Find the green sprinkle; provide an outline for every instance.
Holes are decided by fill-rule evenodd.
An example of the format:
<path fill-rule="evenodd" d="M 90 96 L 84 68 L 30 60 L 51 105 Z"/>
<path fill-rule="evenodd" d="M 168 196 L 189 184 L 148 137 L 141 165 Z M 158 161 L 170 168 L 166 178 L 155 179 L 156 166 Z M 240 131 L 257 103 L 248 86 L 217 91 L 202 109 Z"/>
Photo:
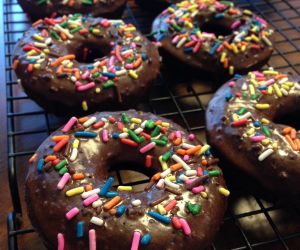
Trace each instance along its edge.
<path fill-rule="evenodd" d="M 156 126 L 155 125 L 154 121 L 150 119 L 150 120 L 147 121 L 145 125 L 147 127 L 145 128 L 152 129 Z"/>
<path fill-rule="evenodd" d="M 168 142 L 168 138 L 164 135 L 161 137 L 161 141 L 162 140 L 166 142 Z"/>
<path fill-rule="evenodd" d="M 134 62 L 134 58 L 132 57 L 129 58 L 125 61 L 128 63 L 130 63 Z"/>
<path fill-rule="evenodd" d="M 270 133 L 268 126 L 262 126 L 262 130 L 265 135 L 265 136 L 270 137 L 271 134 Z"/>
<path fill-rule="evenodd" d="M 73 17 L 70 19 L 73 20 L 79 19 L 77 18 L 83 15 L 79 13 L 78 13 L 73 14 Z"/>
<path fill-rule="evenodd" d="M 243 99 L 247 99 L 248 98 L 248 94 L 247 93 L 243 93 L 242 96 Z"/>
<path fill-rule="evenodd" d="M 160 146 L 164 146 L 168 143 L 162 140 L 152 139 L 151 138 L 151 142 L 155 142 L 156 144 L 156 145 Z"/>
<path fill-rule="evenodd" d="M 140 143 L 140 140 L 139 137 L 134 133 L 135 132 L 130 129 L 128 129 L 128 133 L 129 135 L 135 142 Z"/>
<path fill-rule="evenodd" d="M 259 96 L 260 94 L 259 93 L 255 93 L 255 94 L 251 96 L 252 101 L 253 100 L 256 100 Z"/>
<path fill-rule="evenodd" d="M 39 0 L 38 2 L 37 0 L 37 5 L 41 5 L 46 3 L 48 1 L 46 0 Z"/>
<path fill-rule="evenodd" d="M 60 169 L 59 172 L 60 175 L 63 175 L 68 172 L 68 171 L 67 167 L 64 167 Z"/>
<path fill-rule="evenodd" d="M 173 26 L 176 31 L 181 31 L 181 27 L 176 24 L 173 25 Z"/>
<path fill-rule="evenodd" d="M 91 75 L 95 78 L 96 78 L 100 76 L 100 74 L 101 73 L 97 72 Z"/>
<path fill-rule="evenodd" d="M 88 5 L 93 5 L 93 1 L 86 0 L 82 0 L 82 3 Z"/>
<path fill-rule="evenodd" d="M 63 160 L 57 164 L 54 168 L 55 170 L 59 170 L 64 167 L 67 163 L 67 160 Z"/>
<path fill-rule="evenodd" d="M 110 80 L 107 81 L 107 82 L 103 84 L 103 88 L 106 89 L 110 88 L 114 86 L 114 82 Z"/>
<path fill-rule="evenodd" d="M 126 113 L 122 113 L 122 120 L 125 124 L 129 123 L 129 119 Z"/>
<path fill-rule="evenodd" d="M 159 135 L 161 127 L 160 129 L 160 126 L 156 126 L 152 133 L 151 132 L 151 137 L 157 137 L 155 136 Z"/>
<path fill-rule="evenodd" d="M 220 176 L 220 171 L 218 170 L 211 170 L 213 171 L 209 171 L 209 177 L 216 177 Z"/>
<path fill-rule="evenodd" d="M 199 204 L 193 204 L 190 202 L 188 202 L 187 207 L 188 211 L 193 215 L 198 215 L 200 212 L 201 208 Z"/>
<path fill-rule="evenodd" d="M 141 143 L 145 141 L 145 137 L 144 136 L 140 136 L 142 137 L 139 137 L 139 143 Z"/>
<path fill-rule="evenodd" d="M 162 160 L 166 162 L 171 156 L 172 154 L 172 152 L 168 151 L 164 153 L 162 157 Z"/>
<path fill-rule="evenodd" d="M 50 32 L 51 36 L 55 38 L 57 40 L 61 39 L 59 38 L 61 37 L 57 34 L 58 33 L 53 30 L 50 30 Z"/>
<path fill-rule="evenodd" d="M 69 33 L 73 34 L 77 32 L 82 29 L 79 25 L 78 27 L 75 28 L 69 31 L 71 32 Z"/>
<path fill-rule="evenodd" d="M 66 28 L 68 25 L 68 21 L 66 21 L 64 22 L 60 24 L 59 24 L 62 28 Z"/>
<path fill-rule="evenodd" d="M 242 115 L 246 113 L 247 112 L 247 108 L 246 107 L 242 107 L 242 109 L 241 107 L 237 114 L 240 115 Z"/>

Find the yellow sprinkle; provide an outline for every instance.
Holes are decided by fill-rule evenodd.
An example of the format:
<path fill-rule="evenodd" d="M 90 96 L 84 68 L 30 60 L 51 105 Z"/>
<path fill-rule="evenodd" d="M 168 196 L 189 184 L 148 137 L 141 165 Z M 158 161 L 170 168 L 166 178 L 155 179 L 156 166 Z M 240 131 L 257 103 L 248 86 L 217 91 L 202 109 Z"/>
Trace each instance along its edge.
<path fill-rule="evenodd" d="M 200 196 L 205 199 L 208 198 L 208 194 L 206 192 L 202 191 L 201 193 L 200 191 Z"/>
<path fill-rule="evenodd" d="M 251 35 L 251 39 L 255 42 L 259 43 L 260 41 L 260 39 L 256 36 L 253 34 Z"/>
<path fill-rule="evenodd" d="M 98 29 L 94 28 L 93 30 L 92 28 L 92 33 L 96 35 L 99 35 L 101 33 L 100 29 Z"/>
<path fill-rule="evenodd" d="M 141 124 L 142 120 L 138 118 L 134 118 L 136 117 L 132 118 L 131 117 L 131 122 L 138 124 Z"/>
<path fill-rule="evenodd" d="M 133 26 L 123 29 L 127 32 L 131 32 L 136 31 L 136 28 Z"/>
<path fill-rule="evenodd" d="M 164 207 L 160 204 L 157 206 L 157 210 L 161 215 L 165 215 L 167 213 Z"/>
<path fill-rule="evenodd" d="M 278 147 L 278 143 L 277 142 L 273 142 L 272 144 L 272 148 L 275 149 L 279 148 Z"/>
<path fill-rule="evenodd" d="M 79 140 L 77 139 L 75 139 L 73 143 L 73 148 L 78 148 L 79 146 Z"/>
<path fill-rule="evenodd" d="M 290 86 L 285 84 L 284 85 L 283 83 L 282 88 L 288 91 L 290 90 Z"/>
<path fill-rule="evenodd" d="M 273 87 L 271 86 L 269 86 L 267 90 L 267 92 L 270 96 L 273 92 Z"/>
<path fill-rule="evenodd" d="M 254 106 L 258 109 L 266 109 L 270 108 L 270 105 L 268 104 L 257 104 Z"/>
<path fill-rule="evenodd" d="M 86 111 L 88 110 L 88 106 L 86 101 L 82 101 L 82 108 L 85 112 Z"/>
<path fill-rule="evenodd" d="M 279 88 L 278 84 L 274 83 L 273 85 L 275 92 L 278 97 L 282 97 L 282 93 L 280 89 Z"/>
<path fill-rule="evenodd" d="M 227 197 L 230 195 L 230 191 L 222 187 L 220 188 L 219 189 L 219 193 Z"/>
<path fill-rule="evenodd" d="M 172 182 L 175 182 L 176 180 L 176 176 L 174 175 L 172 175 L 165 178 Z"/>
<path fill-rule="evenodd" d="M 131 70 L 129 70 L 129 76 L 133 78 L 134 79 L 138 79 L 138 76 L 135 71 Z"/>
<path fill-rule="evenodd" d="M 40 69 L 41 67 L 41 65 L 39 64 L 35 64 L 33 65 L 35 69 Z"/>
<path fill-rule="evenodd" d="M 169 6 L 168 10 L 170 13 L 174 13 L 175 11 L 175 9 L 170 7 Z"/>
<path fill-rule="evenodd" d="M 246 45 L 244 45 L 241 47 L 241 51 L 244 52 L 246 51 Z"/>
<path fill-rule="evenodd" d="M 255 129 L 253 128 L 251 128 L 246 132 L 248 136 L 250 136 L 254 134 L 255 133 Z"/>
<path fill-rule="evenodd" d="M 239 116 L 235 113 L 233 113 L 232 116 L 233 121 L 235 121 L 239 120 Z"/>
<path fill-rule="evenodd" d="M 31 50 L 26 53 L 28 56 L 36 55 L 38 53 L 34 50 Z"/>
<path fill-rule="evenodd" d="M 47 54 L 51 53 L 50 52 L 50 50 L 48 49 L 44 49 L 43 52 Z"/>
<path fill-rule="evenodd" d="M 205 144 L 197 154 L 201 154 L 200 155 L 206 152 L 210 147 L 208 144 Z"/>
<path fill-rule="evenodd" d="M 95 90 L 96 93 L 100 93 L 101 91 L 101 90 L 98 86 Z"/>
<path fill-rule="evenodd" d="M 252 12 L 249 10 L 247 9 L 242 12 L 247 15 L 252 15 Z"/>
<path fill-rule="evenodd" d="M 190 6 L 189 5 L 188 10 L 193 10 L 199 7 L 199 5 L 198 4 L 194 4 Z"/>
<path fill-rule="evenodd" d="M 200 40 L 202 37 L 201 30 L 200 32 L 199 29 L 196 33 L 197 36 Z"/>
<path fill-rule="evenodd" d="M 159 161 L 161 164 L 163 170 L 169 169 L 168 168 L 168 166 L 166 162 L 162 160 L 162 156 L 159 156 Z"/>
<path fill-rule="evenodd" d="M 262 72 L 264 73 L 262 74 L 273 75 L 278 75 L 278 72 L 273 70 L 266 70 Z"/>
<path fill-rule="evenodd" d="M 107 67 L 106 66 L 102 66 L 102 70 L 103 72 L 107 72 Z"/>
<path fill-rule="evenodd" d="M 45 38 L 37 34 L 34 34 L 33 37 L 34 39 L 41 42 L 45 41 Z"/>
<path fill-rule="evenodd" d="M 162 125 L 164 127 L 169 127 L 170 124 L 167 122 L 162 122 L 161 126 Z"/>
<path fill-rule="evenodd" d="M 193 24 L 191 22 L 187 21 L 186 20 L 184 24 L 186 24 L 184 25 L 192 29 L 193 28 Z"/>
<path fill-rule="evenodd" d="M 290 82 L 288 81 L 283 84 L 287 85 L 291 87 L 294 86 L 294 82 Z"/>
<path fill-rule="evenodd" d="M 139 36 L 138 36 L 133 40 L 136 42 L 140 42 L 141 41 L 141 37 Z"/>
<path fill-rule="evenodd" d="M 234 74 L 234 66 L 230 66 L 229 69 L 229 74 L 232 75 Z"/>
<path fill-rule="evenodd" d="M 129 192 L 133 190 L 133 187 L 131 186 L 118 186 L 117 190 L 120 191 L 128 191 Z"/>
<path fill-rule="evenodd" d="M 220 61 L 222 64 L 225 60 L 226 56 L 226 52 L 223 52 L 221 55 Z"/>
<path fill-rule="evenodd" d="M 270 122 L 268 119 L 264 118 L 262 118 L 261 121 L 261 123 L 265 124 L 269 124 Z"/>
<path fill-rule="evenodd" d="M 233 42 L 231 45 L 232 49 L 235 54 L 239 54 L 237 53 L 239 52 L 237 47 Z"/>
<path fill-rule="evenodd" d="M 250 79 L 250 83 L 254 85 L 254 86 L 258 86 L 258 82 L 254 79 Z"/>
<path fill-rule="evenodd" d="M 254 95 L 255 94 L 255 90 L 253 85 L 249 85 L 249 89 L 250 95 Z"/>
<path fill-rule="evenodd" d="M 127 133 L 128 132 L 128 128 L 123 128 L 123 132 Z"/>
<path fill-rule="evenodd" d="M 135 124 L 131 124 L 130 127 L 131 131 L 132 130 L 135 128 Z"/>
<path fill-rule="evenodd" d="M 80 194 L 84 192 L 84 187 L 79 187 L 71 189 L 66 192 L 66 196 L 68 196 L 68 197 Z"/>
<path fill-rule="evenodd" d="M 265 139 L 261 141 L 264 146 L 267 146 L 270 142 L 270 140 L 269 139 Z"/>

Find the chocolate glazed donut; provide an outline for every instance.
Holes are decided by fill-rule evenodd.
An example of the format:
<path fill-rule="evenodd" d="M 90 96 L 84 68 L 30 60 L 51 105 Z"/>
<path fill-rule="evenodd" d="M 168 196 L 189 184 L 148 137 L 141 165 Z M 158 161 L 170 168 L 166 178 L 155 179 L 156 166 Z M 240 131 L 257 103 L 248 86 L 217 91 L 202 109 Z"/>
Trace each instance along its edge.
<path fill-rule="evenodd" d="M 202 70 L 218 74 L 223 77 L 227 77 L 236 73 L 246 73 L 250 70 L 258 69 L 267 62 L 273 51 L 273 47 L 270 36 L 272 35 L 273 31 L 269 29 L 267 22 L 248 10 L 243 10 L 235 7 L 233 3 L 225 2 L 198 0 L 185 1 L 172 5 L 161 13 L 154 21 L 152 26 L 152 30 L 155 40 L 160 43 L 162 51 L 167 58 L 177 61 L 181 66 L 186 65 L 195 70 Z"/>
<path fill-rule="evenodd" d="M 21 6 L 23 10 L 27 13 L 32 20 L 36 20 L 47 17 L 52 17 L 54 14 L 59 16 L 78 13 L 85 14 L 90 14 L 94 17 L 117 18 L 121 16 L 128 0 L 64 0 L 18 0 L 18 2 Z"/>
<path fill-rule="evenodd" d="M 235 78 L 223 85 L 216 93 L 209 104 L 206 115 L 207 132 L 208 140 L 224 159 L 228 160 L 230 165 L 239 169 L 248 175 L 256 179 L 262 186 L 275 194 L 278 193 L 288 195 L 300 194 L 299 179 L 300 181 L 300 133 L 294 128 L 280 123 L 287 114 L 298 114 L 294 117 L 297 121 L 300 108 L 300 93 L 299 76 L 291 76 L 279 73 L 271 69 L 261 72 L 251 72 L 246 76 Z"/>
<path fill-rule="evenodd" d="M 126 112 L 98 113 L 91 116 L 78 119 L 74 117 L 60 130 L 53 133 L 39 148 L 31 158 L 26 184 L 26 198 L 29 210 L 29 215 L 33 224 L 49 249 L 96 249 L 96 245 L 100 249 L 137 249 L 140 244 L 140 249 L 203 249 L 210 244 L 221 223 L 226 207 L 226 198 L 229 194 L 224 181 L 221 170 L 217 166 L 218 160 L 211 155 L 209 146 L 198 141 L 193 134 L 188 135 L 184 129 L 168 120 L 151 114 L 131 110 Z M 131 169 L 144 173 L 151 178 L 144 191 L 136 192 L 134 186 L 112 186 L 114 179 L 110 177 L 109 170 L 117 167 L 121 169 Z"/>
<path fill-rule="evenodd" d="M 27 31 L 18 43 L 14 52 L 14 69 L 27 95 L 38 103 L 43 108 L 58 115 L 75 114 L 100 110 L 114 110 L 127 107 L 132 107 L 148 95 L 150 87 L 159 74 L 160 60 L 157 48 L 152 44 L 130 24 L 124 24 L 122 20 L 112 20 L 86 17 L 78 14 L 55 19 L 46 18 L 33 24 L 32 28 Z"/>

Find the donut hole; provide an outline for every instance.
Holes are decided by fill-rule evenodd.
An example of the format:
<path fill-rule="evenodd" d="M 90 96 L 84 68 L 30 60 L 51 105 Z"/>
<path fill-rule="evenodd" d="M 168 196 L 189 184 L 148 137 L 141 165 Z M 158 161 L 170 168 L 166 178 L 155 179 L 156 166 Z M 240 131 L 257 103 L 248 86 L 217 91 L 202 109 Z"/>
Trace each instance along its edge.
<path fill-rule="evenodd" d="M 74 54 L 76 55 L 76 60 L 80 63 L 86 63 L 86 64 L 95 62 L 96 60 L 107 56 L 110 55 L 111 47 L 107 44 L 101 44 L 87 42 L 79 46 L 76 50 Z"/>
<path fill-rule="evenodd" d="M 143 191 L 144 189 L 147 185 L 149 181 L 149 178 L 152 176 L 150 172 L 146 170 L 144 165 L 134 162 L 118 162 L 118 163 L 111 164 L 109 169 L 110 175 L 114 176 L 116 181 L 115 186 L 117 187 L 118 185 L 133 186 L 135 192 Z"/>
<path fill-rule="evenodd" d="M 227 36 L 232 34 L 232 30 L 228 27 L 224 25 L 222 25 L 222 23 L 210 21 L 202 24 L 200 28 L 202 32 L 213 33 L 217 36 L 215 37 L 223 36 Z"/>
<path fill-rule="evenodd" d="M 285 114 L 281 114 L 280 116 L 276 116 L 274 120 L 273 118 L 274 123 L 282 124 L 295 128 L 296 130 L 300 130 L 300 119 L 298 118 L 299 116 L 299 110 L 298 112 L 294 111 L 296 112 L 285 112 Z"/>

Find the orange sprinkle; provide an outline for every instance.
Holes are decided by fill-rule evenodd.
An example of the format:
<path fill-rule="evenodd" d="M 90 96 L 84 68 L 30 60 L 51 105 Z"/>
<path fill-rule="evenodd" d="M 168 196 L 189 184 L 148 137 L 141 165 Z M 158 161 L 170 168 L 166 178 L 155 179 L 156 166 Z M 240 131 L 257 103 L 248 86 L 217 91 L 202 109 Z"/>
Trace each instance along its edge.
<path fill-rule="evenodd" d="M 36 27 L 38 25 L 43 23 L 43 21 L 44 20 L 40 19 L 38 20 L 32 24 L 32 27 Z"/>
<path fill-rule="evenodd" d="M 61 31 L 60 36 L 63 41 L 67 40 L 67 36 L 63 33 Z"/>
<path fill-rule="evenodd" d="M 36 161 L 37 157 L 37 154 L 34 154 L 30 157 L 29 162 L 30 163 L 34 163 L 32 162 Z"/>
<path fill-rule="evenodd" d="M 112 209 L 109 211 L 110 215 L 114 216 L 116 213 L 116 209 L 112 208 L 114 209 Z"/>
<path fill-rule="evenodd" d="M 28 64 L 27 69 L 28 72 L 32 72 L 33 70 L 33 64 Z"/>
<path fill-rule="evenodd" d="M 203 159 L 201 162 L 202 165 L 205 166 L 206 166 L 208 162 L 207 161 L 206 159 Z"/>
<path fill-rule="evenodd" d="M 298 149 L 299 152 L 300 150 L 300 139 L 297 138 L 294 142 L 296 145 Z"/>
<path fill-rule="evenodd" d="M 176 138 L 176 140 L 174 142 L 175 145 L 179 145 L 181 142 L 181 138 Z"/>
<path fill-rule="evenodd" d="M 93 74 L 97 72 L 98 72 L 98 68 L 95 67 L 92 71 L 91 69 L 91 74 Z"/>
<path fill-rule="evenodd" d="M 73 174 L 72 178 L 75 180 L 80 180 L 85 178 L 85 175 L 82 173 L 77 173 Z"/>
<path fill-rule="evenodd" d="M 293 150 L 296 150 L 294 151 L 298 150 L 298 148 L 296 144 L 295 144 L 289 135 L 285 135 L 285 137 L 288 142 Z"/>
<path fill-rule="evenodd" d="M 51 66 L 55 67 L 56 66 L 62 62 L 62 61 L 67 60 L 73 60 L 75 59 L 75 55 L 73 54 L 69 54 L 71 55 L 65 55 L 67 56 L 60 57 L 55 61 L 51 63 Z"/>
<path fill-rule="evenodd" d="M 171 171 L 176 171 L 182 169 L 182 164 L 181 163 L 177 163 L 175 164 L 170 166 Z"/>
<path fill-rule="evenodd" d="M 187 154 L 187 151 L 183 149 L 179 149 L 175 152 L 178 154 L 183 155 Z"/>
<path fill-rule="evenodd" d="M 297 136 L 297 133 L 295 129 L 293 128 L 291 131 L 290 135 L 291 139 L 295 140 Z"/>
<path fill-rule="evenodd" d="M 75 69 L 74 72 L 75 70 L 75 76 L 77 80 L 80 78 L 80 73 L 79 69 Z"/>
<path fill-rule="evenodd" d="M 52 139 L 52 141 L 57 142 L 61 141 L 62 139 L 67 138 L 69 139 L 69 136 L 67 135 L 57 135 L 59 136 L 54 136 L 50 139 Z"/>
<path fill-rule="evenodd" d="M 74 0 L 70 0 L 68 4 L 71 8 L 72 7 L 75 5 L 75 1 Z"/>
<path fill-rule="evenodd" d="M 92 185 L 86 185 L 84 188 L 86 192 L 92 190 L 93 189 Z"/>
<path fill-rule="evenodd" d="M 17 59 L 16 58 L 13 62 L 13 69 L 16 70 L 19 64 L 19 60 Z"/>
<path fill-rule="evenodd" d="M 142 59 L 140 55 L 139 57 L 135 62 L 133 65 L 134 70 L 135 69 L 139 67 L 142 63 Z"/>
<path fill-rule="evenodd" d="M 151 177 L 152 182 L 153 181 L 156 181 L 160 179 L 161 175 L 161 173 L 159 172 L 155 174 Z"/>
<path fill-rule="evenodd" d="M 189 154 L 194 154 L 198 152 L 200 149 L 201 151 L 201 147 L 202 146 L 198 145 L 193 148 L 187 150 L 186 153 Z"/>
<path fill-rule="evenodd" d="M 224 68 L 228 68 L 229 65 L 228 58 L 225 58 L 224 61 L 223 66 Z"/>
<path fill-rule="evenodd" d="M 291 127 L 286 127 L 285 129 L 284 127 L 282 134 L 285 135 L 290 134 L 292 129 Z"/>
<path fill-rule="evenodd" d="M 66 137 L 61 140 L 53 147 L 53 151 L 55 152 L 59 152 L 67 143 L 68 145 L 69 140 L 69 136 Z"/>
<path fill-rule="evenodd" d="M 232 46 L 226 41 L 224 41 L 223 44 L 228 50 L 232 50 Z"/>
<path fill-rule="evenodd" d="M 53 161 L 57 159 L 58 158 L 54 155 L 49 155 L 43 160 L 46 162 Z"/>
<path fill-rule="evenodd" d="M 284 78 L 285 78 L 288 76 L 284 74 L 279 74 L 275 76 L 275 79 L 278 80 Z"/>
<path fill-rule="evenodd" d="M 86 117 L 81 117 L 81 119 L 80 117 L 78 121 L 81 123 L 87 122 L 86 121 L 90 118 Z"/>
<path fill-rule="evenodd" d="M 57 74 L 60 75 L 63 73 L 64 65 L 60 65 L 57 70 Z"/>
<path fill-rule="evenodd" d="M 157 120 L 155 123 L 155 125 L 161 125 L 162 124 L 162 120 Z"/>
<path fill-rule="evenodd" d="M 109 201 L 104 205 L 104 208 L 105 210 L 109 210 L 115 206 L 121 201 L 121 197 L 119 196 L 117 196 L 115 197 Z"/>
<path fill-rule="evenodd" d="M 75 70 L 69 68 L 63 68 L 63 72 L 71 73 Z"/>

